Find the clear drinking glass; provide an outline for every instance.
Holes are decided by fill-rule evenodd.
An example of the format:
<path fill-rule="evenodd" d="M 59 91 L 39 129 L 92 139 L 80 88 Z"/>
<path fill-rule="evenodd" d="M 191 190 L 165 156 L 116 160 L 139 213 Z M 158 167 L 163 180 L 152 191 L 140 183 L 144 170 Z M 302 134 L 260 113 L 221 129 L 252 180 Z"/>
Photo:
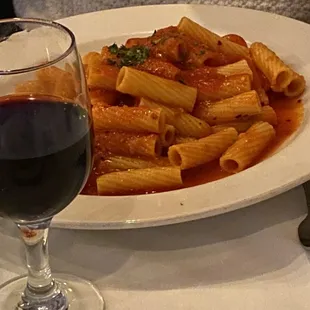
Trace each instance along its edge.
<path fill-rule="evenodd" d="M 0 291 L 0 309 L 49 310 L 81 309 L 102 310 L 104 306 L 103 299 L 93 285 L 86 281 L 73 276 L 61 275 L 54 280 L 49 264 L 47 236 L 52 217 L 66 207 L 78 194 L 83 187 L 91 170 L 93 141 L 92 120 L 90 106 L 83 68 L 77 49 L 74 35 L 69 29 L 55 22 L 35 19 L 0 20 L 0 215 L 11 218 L 18 226 L 26 251 L 28 276 L 15 279 L 1 286 Z"/>

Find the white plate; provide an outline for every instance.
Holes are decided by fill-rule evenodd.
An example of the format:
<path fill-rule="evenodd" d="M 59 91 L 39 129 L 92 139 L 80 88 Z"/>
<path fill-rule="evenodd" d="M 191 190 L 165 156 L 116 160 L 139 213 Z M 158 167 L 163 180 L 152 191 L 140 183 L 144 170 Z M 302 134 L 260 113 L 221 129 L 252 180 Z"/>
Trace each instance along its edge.
<path fill-rule="evenodd" d="M 310 179 L 310 133 L 309 112 L 309 89 L 304 96 L 305 108 L 305 118 L 301 128 L 291 140 L 274 155 L 261 163 L 241 173 L 211 183 L 190 188 L 157 194 L 119 197 L 100 197 L 80 196 L 54 219 L 53 223 L 54 227 L 81 229 L 116 229 L 133 228 L 163 225 L 187 221 L 216 215 L 244 207 L 253 204 L 284 192 Z M 156 29 L 170 25 L 176 25 L 182 16 L 188 17 L 220 34 L 235 33 L 240 34 L 250 41 L 261 41 L 266 43 L 273 49 L 299 72 L 304 74 L 309 84 L 310 78 L 310 25 L 305 24 L 291 19 L 257 11 L 234 8 L 202 5 L 167 5 L 163 6 L 148 6 L 97 12 L 68 18 L 60 21 L 74 31 L 82 54 L 91 50 L 100 50 L 103 44 L 122 43 L 128 37 L 150 34 Z"/>

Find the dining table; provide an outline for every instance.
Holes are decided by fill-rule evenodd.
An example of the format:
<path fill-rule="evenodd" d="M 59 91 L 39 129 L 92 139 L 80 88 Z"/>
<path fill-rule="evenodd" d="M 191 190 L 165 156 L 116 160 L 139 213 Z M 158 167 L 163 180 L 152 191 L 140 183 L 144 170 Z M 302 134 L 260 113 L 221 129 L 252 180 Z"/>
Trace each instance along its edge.
<path fill-rule="evenodd" d="M 51 254 L 50 259 L 53 271 L 57 273 L 70 273 L 90 280 L 98 287 L 105 300 L 107 310 L 220 310 L 224 309 L 237 310 L 293 310 L 310 309 L 310 253 L 301 246 L 296 229 L 307 213 L 307 203 L 304 188 L 301 186 L 266 201 L 232 212 L 200 220 L 167 226 L 137 229 L 89 231 L 51 228 L 49 245 Z M 0 284 L 25 273 L 24 251 L 14 224 L 5 219 L 0 219 Z M 0 296 L 0 300 L 6 296 Z"/>

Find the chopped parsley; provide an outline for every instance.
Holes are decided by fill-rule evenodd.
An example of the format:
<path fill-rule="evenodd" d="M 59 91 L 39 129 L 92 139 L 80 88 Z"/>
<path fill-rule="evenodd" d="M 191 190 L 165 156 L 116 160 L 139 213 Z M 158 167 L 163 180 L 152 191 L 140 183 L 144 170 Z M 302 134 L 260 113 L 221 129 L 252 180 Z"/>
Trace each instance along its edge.
<path fill-rule="evenodd" d="M 108 48 L 110 53 L 113 54 L 117 54 L 119 48 L 118 47 L 116 43 L 112 44 L 114 45 L 109 46 L 109 48 Z"/>
<path fill-rule="evenodd" d="M 127 47 L 123 45 L 119 47 L 118 48 L 117 44 L 114 44 L 108 47 L 111 54 L 115 55 L 118 58 L 115 60 L 108 60 L 112 63 L 116 64 L 121 67 L 124 66 L 136 66 L 136 65 L 144 63 L 145 61 L 149 56 L 149 48 L 145 46 L 134 46 L 130 48 L 127 48 Z"/>

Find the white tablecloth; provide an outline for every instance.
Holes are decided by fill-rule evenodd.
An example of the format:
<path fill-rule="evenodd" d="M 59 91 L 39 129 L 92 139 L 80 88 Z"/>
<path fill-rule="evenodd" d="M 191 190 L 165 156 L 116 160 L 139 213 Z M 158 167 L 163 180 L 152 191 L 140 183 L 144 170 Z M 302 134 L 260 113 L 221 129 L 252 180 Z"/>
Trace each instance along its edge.
<path fill-rule="evenodd" d="M 310 309 L 310 255 L 300 246 L 297 235 L 297 228 L 306 213 L 306 201 L 302 186 L 263 203 L 231 213 L 199 221 L 171 226 L 147 229 L 120 231 L 76 231 L 52 229 L 50 235 L 51 264 L 54 271 L 70 273 L 92 280 L 100 289 L 106 301 L 108 310 L 222 310 L 287 310 Z M 25 272 L 22 247 L 15 233 L 14 225 L 4 220 L 0 220 L 0 283 Z"/>

